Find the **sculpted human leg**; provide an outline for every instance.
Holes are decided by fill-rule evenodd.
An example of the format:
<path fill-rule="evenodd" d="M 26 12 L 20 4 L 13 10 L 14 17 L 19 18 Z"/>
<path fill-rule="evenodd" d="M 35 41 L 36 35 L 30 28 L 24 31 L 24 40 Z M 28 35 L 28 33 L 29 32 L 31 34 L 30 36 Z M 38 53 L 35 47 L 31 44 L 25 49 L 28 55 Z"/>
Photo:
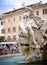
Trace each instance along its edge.
<path fill-rule="evenodd" d="M 34 44 L 38 44 L 37 43 L 35 39 L 34 32 L 32 28 L 32 26 L 28 25 L 28 29 L 30 30 L 30 34 L 32 38 Z"/>

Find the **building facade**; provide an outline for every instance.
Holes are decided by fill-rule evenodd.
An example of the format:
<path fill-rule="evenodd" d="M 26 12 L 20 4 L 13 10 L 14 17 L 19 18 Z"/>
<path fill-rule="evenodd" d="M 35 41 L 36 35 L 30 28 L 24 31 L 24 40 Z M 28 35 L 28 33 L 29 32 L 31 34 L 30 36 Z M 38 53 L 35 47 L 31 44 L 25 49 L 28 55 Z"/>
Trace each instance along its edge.
<path fill-rule="evenodd" d="M 19 22 L 22 20 L 23 21 L 23 14 L 25 12 L 25 9 L 23 8 L 17 9 L 18 10 L 10 11 L 10 12 L 7 12 L 2 15 L 2 20 L 0 20 L 0 36 L 5 36 L 5 38 L 7 41 L 17 41 L 19 39 L 19 36 L 18 36 L 19 35 Z M 32 4 L 32 5 L 30 5 L 29 7 L 32 7 L 33 8 L 33 13 L 35 16 L 38 16 L 41 17 L 42 20 L 47 20 L 47 3 L 44 4 L 42 2 L 39 2 L 40 3 Z M 1 32 L 2 29 L 2 32 Z M 1 17 L 1 16 L 0 17 Z M 3 23 L 2 22 L 3 22 Z M 3 25 L 2 25 L 3 24 Z"/>
<path fill-rule="evenodd" d="M 38 16 L 43 20 L 47 20 L 47 3 L 44 4 L 40 1 L 39 3 L 35 4 L 32 6 L 34 11 L 33 10 L 33 14 L 36 16 Z"/>
<path fill-rule="evenodd" d="M 7 41 L 17 41 L 19 37 L 18 35 L 19 35 L 19 22 L 22 20 L 23 20 L 23 13 L 24 13 L 24 11 L 23 12 L 24 8 L 21 9 L 15 10 L 11 12 L 5 13 L 3 14 L 2 19 L 4 24 L 2 26 L 0 25 L 1 27 L 3 26 L 3 29 L 4 29 L 4 36 L 5 36 L 5 38 Z M 1 23 L 1 21 L 0 22 Z M 1 30 L 1 29 L 0 29 Z M 2 33 L 1 34 L 2 34 Z M 2 36 L 2 35 L 1 36 Z"/>

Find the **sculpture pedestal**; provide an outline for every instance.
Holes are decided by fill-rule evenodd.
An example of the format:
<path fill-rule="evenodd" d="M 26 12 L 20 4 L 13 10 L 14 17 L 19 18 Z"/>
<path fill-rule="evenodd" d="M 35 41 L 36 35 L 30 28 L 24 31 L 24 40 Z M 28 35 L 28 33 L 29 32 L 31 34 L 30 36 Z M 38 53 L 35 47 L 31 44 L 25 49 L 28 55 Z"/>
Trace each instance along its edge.
<path fill-rule="evenodd" d="M 43 58 L 41 58 L 42 56 L 40 50 L 40 46 L 38 45 L 34 46 L 36 45 L 32 45 L 32 42 L 30 42 L 28 36 L 20 35 L 21 47 L 23 55 L 26 57 L 26 61 L 29 62 L 40 60 Z"/>
<path fill-rule="evenodd" d="M 26 62 L 31 62 L 32 60 L 33 59 L 29 56 L 31 56 L 30 53 L 30 47 L 25 45 L 29 45 L 27 44 L 23 44 L 26 46 L 22 46 L 23 53 L 26 58 Z"/>

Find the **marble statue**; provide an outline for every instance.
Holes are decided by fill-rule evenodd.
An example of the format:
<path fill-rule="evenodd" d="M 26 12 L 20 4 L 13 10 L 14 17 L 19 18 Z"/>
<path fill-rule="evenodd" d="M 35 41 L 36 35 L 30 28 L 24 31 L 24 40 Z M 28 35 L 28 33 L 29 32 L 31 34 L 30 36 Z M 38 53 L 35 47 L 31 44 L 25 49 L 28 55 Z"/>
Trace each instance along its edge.
<path fill-rule="evenodd" d="M 44 38 L 45 36 L 47 38 L 47 20 L 43 21 L 42 21 L 40 17 L 35 16 L 31 13 L 33 13 L 33 10 L 27 7 L 24 7 L 28 10 L 23 14 L 23 19 L 25 20 L 21 21 L 20 20 L 19 26 L 21 30 L 19 31 L 21 32 L 20 34 L 21 35 L 22 32 L 23 35 L 24 33 L 24 37 L 26 35 L 30 35 L 28 36 L 30 37 L 26 40 L 30 43 L 28 44 L 30 44 L 31 41 L 31 45 L 32 43 L 35 47 L 34 46 L 35 50 L 33 50 L 30 54 L 29 52 L 29 57 L 28 55 L 26 59 L 34 58 L 32 59 L 35 60 L 33 59 L 38 57 L 41 58 L 41 56 L 40 47 L 41 47 L 47 43 L 47 39 Z M 29 41 L 28 40 L 29 38 L 31 40 Z M 32 54 L 35 53 L 34 55 Z M 23 37 L 21 37 L 21 38 L 22 38 Z M 24 38 L 24 40 L 25 40 L 25 39 Z M 23 41 L 22 42 L 23 44 Z M 25 42 L 25 44 L 26 44 L 26 43 Z M 29 47 L 30 47 L 31 46 L 29 46 Z M 24 46 L 24 48 L 25 48 L 25 47 Z M 32 55 L 34 56 L 31 56 Z"/>
<path fill-rule="evenodd" d="M 25 22 L 20 22 L 19 25 L 23 33 L 27 34 L 28 35 L 28 30 L 30 31 L 29 33 L 31 35 L 34 44 L 37 44 L 37 42 L 35 41 L 34 31 L 33 28 L 36 28 L 36 29 L 39 27 L 36 25 L 36 22 L 32 19 L 30 20 L 30 18 L 29 18 L 29 12 L 26 12 L 24 15 L 24 16 L 28 16 L 28 18 L 25 17 L 26 20 Z M 27 13 L 28 13 L 28 14 Z M 28 29 L 27 29 L 28 28 Z M 27 30 L 26 29 L 27 29 Z"/>

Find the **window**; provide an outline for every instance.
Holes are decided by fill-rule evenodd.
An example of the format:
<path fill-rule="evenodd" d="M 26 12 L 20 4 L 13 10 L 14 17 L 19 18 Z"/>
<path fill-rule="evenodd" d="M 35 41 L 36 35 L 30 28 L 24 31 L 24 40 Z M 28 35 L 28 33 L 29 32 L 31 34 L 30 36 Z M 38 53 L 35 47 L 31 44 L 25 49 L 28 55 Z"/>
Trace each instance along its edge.
<path fill-rule="evenodd" d="M 10 23 L 10 19 L 8 19 L 8 23 Z"/>
<path fill-rule="evenodd" d="M 16 27 L 13 27 L 13 32 L 16 32 Z"/>
<path fill-rule="evenodd" d="M 47 14 L 47 9 L 43 9 L 43 14 Z"/>
<path fill-rule="evenodd" d="M 15 21 L 15 16 L 14 18 L 14 23 Z"/>
<path fill-rule="evenodd" d="M 9 37 L 8 35 L 7 40 L 10 41 L 11 39 L 10 35 Z"/>
<path fill-rule="evenodd" d="M 16 41 L 16 35 L 13 36 L 13 41 Z"/>
<path fill-rule="evenodd" d="M 1 29 L 1 33 L 5 33 L 5 29 Z"/>
<path fill-rule="evenodd" d="M 36 15 L 39 15 L 39 11 L 36 11 Z"/>
<path fill-rule="evenodd" d="M 10 28 L 8 28 L 8 33 L 10 33 Z"/>
<path fill-rule="evenodd" d="M 3 21 L 1 21 L 1 25 L 3 25 Z"/>
<path fill-rule="evenodd" d="M 21 20 L 21 16 L 19 16 L 19 20 Z"/>

